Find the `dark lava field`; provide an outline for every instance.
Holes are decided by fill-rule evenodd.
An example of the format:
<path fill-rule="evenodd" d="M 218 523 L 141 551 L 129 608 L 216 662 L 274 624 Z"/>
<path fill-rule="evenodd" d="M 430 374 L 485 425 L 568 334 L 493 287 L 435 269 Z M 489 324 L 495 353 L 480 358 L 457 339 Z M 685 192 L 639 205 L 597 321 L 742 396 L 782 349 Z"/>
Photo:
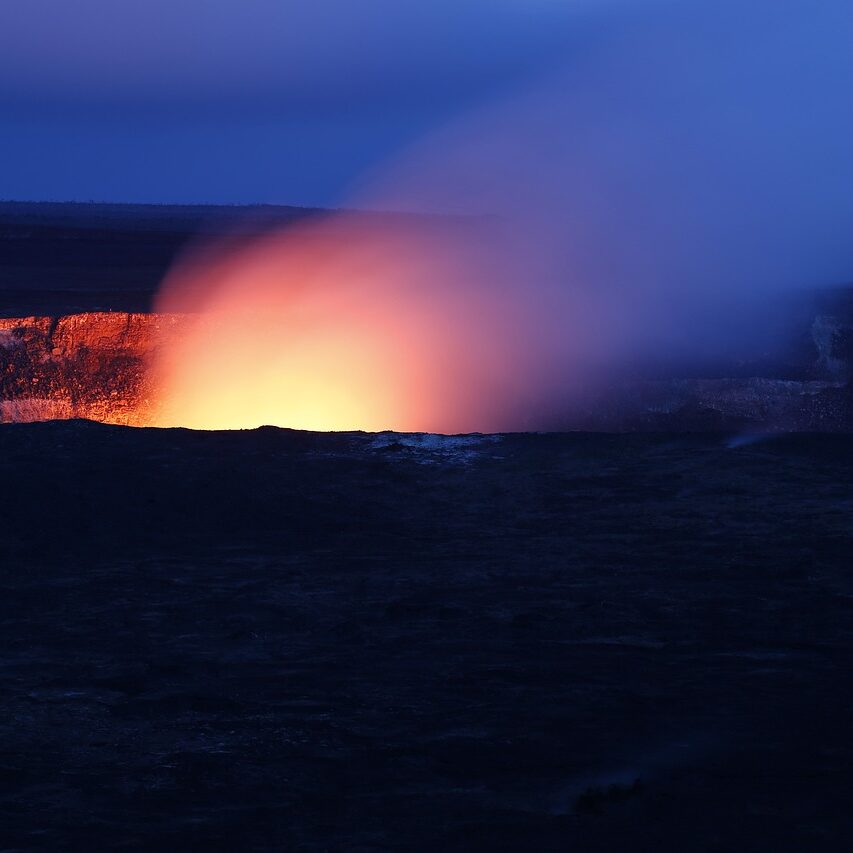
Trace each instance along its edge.
<path fill-rule="evenodd" d="M 849 435 L 785 435 L 760 441 L 717 434 L 566 434 L 449 438 L 384 434 L 309 434 L 271 428 L 229 433 L 137 429 L 70 421 L 0 427 L 0 631 L 0 850 L 363 851 L 437 850 L 600 851 L 805 851 L 853 849 L 853 560 L 853 444 Z"/>

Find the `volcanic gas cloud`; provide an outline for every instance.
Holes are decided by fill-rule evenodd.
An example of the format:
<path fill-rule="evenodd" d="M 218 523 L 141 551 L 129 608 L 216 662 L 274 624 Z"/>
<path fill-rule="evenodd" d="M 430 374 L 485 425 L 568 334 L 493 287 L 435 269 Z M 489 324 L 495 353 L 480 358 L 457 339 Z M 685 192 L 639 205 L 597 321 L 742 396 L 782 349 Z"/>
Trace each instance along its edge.
<path fill-rule="evenodd" d="M 167 278 L 157 310 L 196 315 L 183 334 L 160 348 L 153 366 L 154 385 L 162 390 L 158 423 L 207 429 L 249 427 L 268 424 L 315 430 L 386 429 L 455 432 L 520 427 L 515 407 L 525 396 L 526 379 L 532 367 L 516 338 L 523 322 L 517 303 L 502 290 L 501 254 L 484 223 L 363 215 L 337 215 L 326 220 L 202 250 L 186 258 Z"/>
<path fill-rule="evenodd" d="M 251 427 L 266 423 L 299 428 L 461 431 L 544 428 L 559 424 L 560 412 L 576 404 L 581 387 L 648 361 L 715 360 L 749 343 L 759 351 L 773 335 L 782 292 L 848 280 L 853 272 L 853 125 L 849 108 L 849 81 L 853 76 L 853 20 L 846 0 L 779 3 L 760 0 L 748 4 L 723 1 L 654 4 L 612 26 L 601 25 L 569 67 L 443 129 L 365 183 L 370 189 L 347 200 L 352 207 L 457 215 L 431 217 L 338 214 L 298 227 L 200 248 L 182 260 L 166 280 L 158 310 L 198 315 L 187 334 L 163 347 L 152 369 L 161 392 L 159 423 L 203 428 Z"/>

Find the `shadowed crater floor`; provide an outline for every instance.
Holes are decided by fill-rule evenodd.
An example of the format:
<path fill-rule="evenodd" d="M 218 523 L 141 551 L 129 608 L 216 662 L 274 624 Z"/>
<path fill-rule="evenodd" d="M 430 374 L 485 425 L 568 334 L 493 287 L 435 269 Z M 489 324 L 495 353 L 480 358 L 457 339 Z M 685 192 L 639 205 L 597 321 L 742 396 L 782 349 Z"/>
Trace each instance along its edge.
<path fill-rule="evenodd" d="M 757 442 L 710 434 L 431 436 L 299 433 L 272 428 L 230 433 L 137 429 L 69 421 L 0 427 L 0 847 L 11 849 L 350 850 L 842 850 L 852 842 L 853 736 L 851 725 L 853 642 L 853 444 L 849 435 L 787 435 Z"/>

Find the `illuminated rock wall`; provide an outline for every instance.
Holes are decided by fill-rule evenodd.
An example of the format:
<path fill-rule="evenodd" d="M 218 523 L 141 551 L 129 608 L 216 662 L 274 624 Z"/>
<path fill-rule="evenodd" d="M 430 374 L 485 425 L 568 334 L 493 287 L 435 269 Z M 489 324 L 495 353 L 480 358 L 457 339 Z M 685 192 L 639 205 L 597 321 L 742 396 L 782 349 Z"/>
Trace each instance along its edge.
<path fill-rule="evenodd" d="M 143 425 L 149 421 L 152 408 L 156 403 L 155 389 L 151 389 L 145 364 L 164 336 L 177 333 L 184 318 L 179 315 L 163 315 L 110 312 L 77 314 L 59 318 L 39 317 L 0 319 L 0 422 L 16 422 L 63 418 L 85 418 L 111 423 Z"/>

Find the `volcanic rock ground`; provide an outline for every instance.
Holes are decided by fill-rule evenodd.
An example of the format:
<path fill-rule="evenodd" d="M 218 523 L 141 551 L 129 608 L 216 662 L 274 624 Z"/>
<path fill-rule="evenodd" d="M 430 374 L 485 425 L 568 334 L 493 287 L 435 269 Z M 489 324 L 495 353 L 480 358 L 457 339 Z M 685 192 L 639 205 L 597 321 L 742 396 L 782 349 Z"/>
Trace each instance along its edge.
<path fill-rule="evenodd" d="M 2 610 L 0 831 L 4 849 L 275 850 L 843 850 L 852 842 L 853 578 L 850 571 L 853 447 L 848 436 L 605 435 L 584 434 L 460 437 L 296 433 L 272 428 L 230 433 L 138 429 L 69 421 L 0 428 Z"/>

